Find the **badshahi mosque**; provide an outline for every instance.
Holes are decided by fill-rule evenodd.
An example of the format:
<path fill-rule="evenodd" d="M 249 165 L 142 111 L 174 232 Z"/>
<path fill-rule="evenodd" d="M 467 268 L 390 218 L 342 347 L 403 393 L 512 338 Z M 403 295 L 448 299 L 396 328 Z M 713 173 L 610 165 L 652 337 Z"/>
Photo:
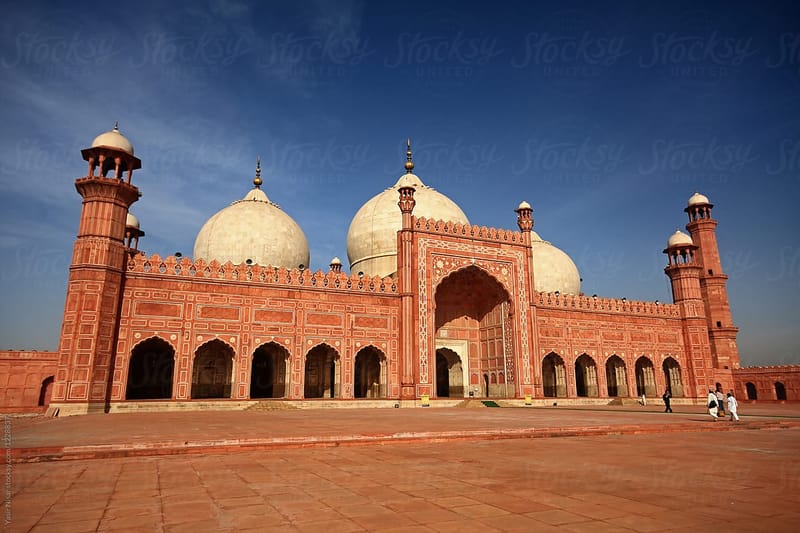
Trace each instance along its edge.
<path fill-rule="evenodd" d="M 451 406 L 469 399 L 490 399 L 514 405 L 549 405 L 553 403 L 618 403 L 644 396 L 655 399 L 668 389 L 676 401 L 703 402 L 709 389 L 734 390 L 741 399 L 800 399 L 798 366 L 742 369 L 716 236 L 717 223 L 710 198 L 695 192 L 684 207 L 687 233 L 677 231 L 666 239 L 664 272 L 671 282 L 672 304 L 583 295 L 579 270 L 567 254 L 534 231 L 533 208 L 523 200 L 515 210 L 517 228 L 501 229 L 473 225 L 457 204 L 416 176 L 410 140 L 404 171 L 354 213 L 347 236 L 348 274 L 338 258 L 331 259 L 328 271 L 309 270 L 309 245 L 301 226 L 264 191 L 259 161 L 252 189 L 201 224 L 191 257 L 147 255 L 138 249 L 146 234 L 129 208 L 142 197 L 133 176 L 142 166 L 130 141 L 115 126 L 81 151 L 88 173 L 74 182 L 83 203 L 70 268 L 60 341 L 56 352 L 0 351 L 1 408 L 7 409 L 46 408 L 52 414 L 212 408 L 243 409 L 267 402 L 306 407 L 317 405 L 388 407 Z"/>

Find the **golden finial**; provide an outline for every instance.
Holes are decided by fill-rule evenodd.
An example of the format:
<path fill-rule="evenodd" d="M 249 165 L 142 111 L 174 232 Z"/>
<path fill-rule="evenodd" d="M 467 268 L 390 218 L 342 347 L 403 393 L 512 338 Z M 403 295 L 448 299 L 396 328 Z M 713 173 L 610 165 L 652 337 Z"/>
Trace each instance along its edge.
<path fill-rule="evenodd" d="M 411 142 L 409 137 L 407 140 L 407 150 L 406 154 L 407 156 L 407 160 L 404 166 L 406 170 L 406 173 L 410 174 L 414 168 L 414 164 L 412 160 Z"/>
<path fill-rule="evenodd" d="M 263 182 L 261 178 L 261 168 L 260 164 L 261 160 L 259 155 L 257 158 L 257 162 L 256 175 L 253 181 L 255 188 L 259 189 Z"/>

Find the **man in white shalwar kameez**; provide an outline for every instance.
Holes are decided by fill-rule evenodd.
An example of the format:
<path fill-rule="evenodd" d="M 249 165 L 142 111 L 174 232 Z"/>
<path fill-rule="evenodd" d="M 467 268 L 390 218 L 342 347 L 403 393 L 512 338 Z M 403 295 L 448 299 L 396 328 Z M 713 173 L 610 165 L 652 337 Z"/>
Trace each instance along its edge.
<path fill-rule="evenodd" d="M 727 392 L 727 401 L 728 411 L 730 414 L 730 420 L 739 422 L 738 411 L 738 403 L 734 396 L 732 392 Z"/>

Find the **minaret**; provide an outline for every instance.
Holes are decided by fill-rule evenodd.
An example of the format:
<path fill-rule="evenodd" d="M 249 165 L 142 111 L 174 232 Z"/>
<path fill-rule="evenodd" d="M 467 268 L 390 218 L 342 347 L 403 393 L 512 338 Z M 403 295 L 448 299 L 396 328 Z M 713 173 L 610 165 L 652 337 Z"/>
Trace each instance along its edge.
<path fill-rule="evenodd" d="M 527 249 L 526 256 L 526 267 L 527 272 L 525 278 L 527 281 L 524 286 L 527 293 L 527 301 L 532 302 L 534 294 L 534 273 L 531 232 L 534 226 L 534 220 L 532 214 L 533 209 L 527 201 L 522 201 L 514 211 L 517 213 L 517 224 L 522 234 L 523 244 Z M 529 394 L 533 397 L 538 396 L 544 396 L 541 373 L 541 364 L 533 364 L 533 382 L 530 389 L 521 391 L 524 394 Z M 537 310 L 536 306 L 531 306 L 529 316 L 533 335 L 531 336 L 532 342 L 532 354 L 539 354 Z"/>
<path fill-rule="evenodd" d="M 75 180 L 75 186 L 83 201 L 77 237 L 73 249 L 60 343 L 58 365 L 54 384 L 51 407 L 57 407 L 62 415 L 102 412 L 106 407 L 109 397 L 116 345 L 122 284 L 130 242 L 125 242 L 128 225 L 128 209 L 140 196 L 138 189 L 131 184 L 133 171 L 141 167 L 141 161 L 135 157 L 131 143 L 122 135 L 115 123 L 114 129 L 96 137 L 90 148 L 80 151 L 88 164 L 87 176 Z"/>
<path fill-rule="evenodd" d="M 689 217 L 689 222 L 686 227 L 690 233 L 693 241 L 698 247 L 697 262 L 701 266 L 700 283 L 707 319 L 712 352 L 715 369 L 726 370 L 739 368 L 740 363 L 736 340 L 738 329 L 733 323 L 726 287 L 728 276 L 723 273 L 715 231 L 717 224 L 711 213 L 713 206 L 707 197 L 696 192 L 689 200 L 685 211 Z"/>
<path fill-rule="evenodd" d="M 415 321 L 414 304 L 415 294 L 413 290 L 413 285 L 415 273 L 412 262 L 413 236 L 413 212 L 416 202 L 414 198 L 415 188 L 412 178 L 404 179 L 411 176 L 414 166 L 412 159 L 411 142 L 409 137 L 407 141 L 407 160 L 404 166 L 407 173 L 400 180 L 398 205 L 402 214 L 402 225 L 398 235 L 397 270 L 401 301 L 401 315 L 400 319 L 401 335 L 400 341 L 401 381 L 401 399 L 416 399 L 415 358 Z"/>
<path fill-rule="evenodd" d="M 668 255 L 669 264 L 664 269 L 671 282 L 674 303 L 679 306 L 683 325 L 684 344 L 686 348 L 687 384 L 685 390 L 690 397 L 703 397 L 714 378 L 712 365 L 710 363 L 710 348 L 705 311 L 700 284 L 700 275 L 702 268 L 696 260 L 697 247 L 689 236 L 678 230 L 668 240 L 667 248 L 663 252 Z"/>

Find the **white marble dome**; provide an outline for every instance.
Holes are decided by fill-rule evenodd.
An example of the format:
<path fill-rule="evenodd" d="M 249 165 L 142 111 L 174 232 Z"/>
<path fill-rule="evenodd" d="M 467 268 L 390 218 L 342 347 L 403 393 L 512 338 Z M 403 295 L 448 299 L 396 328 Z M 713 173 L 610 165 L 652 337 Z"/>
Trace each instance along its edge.
<path fill-rule="evenodd" d="M 235 264 L 242 264 L 250 260 L 252 264 L 279 266 L 288 268 L 309 267 L 309 247 L 306 237 L 298 224 L 277 205 L 271 202 L 263 191 L 255 187 L 241 200 L 234 202 L 211 217 L 200 230 L 195 241 L 193 253 L 194 259 L 202 259 L 206 261 L 216 260 L 222 263 L 229 261 Z"/>
<path fill-rule="evenodd" d="M 409 172 L 400 177 L 396 184 L 373 197 L 360 208 L 352 220 L 347 237 L 347 251 L 351 272 L 362 272 L 367 275 L 384 277 L 394 274 L 397 269 L 397 233 L 402 227 L 402 215 L 398 205 L 399 199 L 398 189 L 402 186 L 411 186 L 415 188 L 414 198 L 416 202 L 413 213 L 417 217 L 469 224 L 468 219 L 461 209 L 449 198 L 434 189 L 423 184 L 419 177 Z"/>
<path fill-rule="evenodd" d="M 134 149 L 132 143 L 123 135 L 119 131 L 118 126 L 116 123 L 113 130 L 98 135 L 93 141 L 91 145 L 92 148 L 104 146 L 122 150 L 133 156 L 134 154 Z"/>
<path fill-rule="evenodd" d="M 696 192 L 688 199 L 688 205 L 690 206 L 700 204 L 710 204 L 708 197 L 697 192 Z"/>
<path fill-rule="evenodd" d="M 535 231 L 531 231 L 531 241 L 532 245 L 534 289 L 539 292 L 559 292 L 563 294 L 580 294 L 581 280 L 577 266 L 567 254 L 547 241 L 542 240 Z"/>
<path fill-rule="evenodd" d="M 693 242 L 690 236 L 684 233 L 677 229 L 674 234 L 669 237 L 667 245 L 668 249 L 670 247 L 681 245 L 693 245 Z"/>

